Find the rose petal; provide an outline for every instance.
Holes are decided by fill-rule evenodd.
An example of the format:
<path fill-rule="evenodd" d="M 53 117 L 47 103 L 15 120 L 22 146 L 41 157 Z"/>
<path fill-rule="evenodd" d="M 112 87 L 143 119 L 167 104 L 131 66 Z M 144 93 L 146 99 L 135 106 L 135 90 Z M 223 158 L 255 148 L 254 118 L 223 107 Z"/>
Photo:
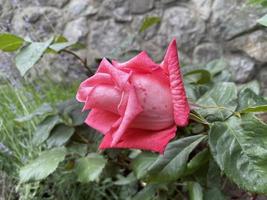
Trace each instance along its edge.
<path fill-rule="evenodd" d="M 140 52 L 138 55 L 126 62 L 122 63 L 120 63 L 116 61 L 112 61 L 112 64 L 116 67 L 122 70 L 130 71 L 143 72 L 151 73 L 154 70 L 160 67 L 159 66 L 159 65 L 154 62 L 147 54 L 145 51 Z"/>
<path fill-rule="evenodd" d="M 164 152 L 165 148 L 169 141 L 175 137 L 176 130 L 176 126 L 175 126 L 170 127 L 170 128 L 159 131 L 153 131 L 138 129 L 127 129 L 119 141 L 116 145 L 111 145 L 113 136 L 111 132 L 108 132 L 103 139 L 99 147 L 100 149 L 113 148 L 127 148 L 140 149 L 153 151 L 158 152 L 162 154 Z"/>
<path fill-rule="evenodd" d="M 104 58 L 103 58 L 99 66 L 97 73 L 106 73 L 110 74 L 115 84 L 121 89 L 123 89 L 125 85 L 128 81 L 128 80 L 131 75 L 130 73 L 126 73 L 114 67 L 109 61 Z"/>
<path fill-rule="evenodd" d="M 176 40 L 175 39 L 170 43 L 163 61 L 162 65 L 163 69 L 165 69 L 168 71 L 170 83 L 174 112 L 174 116 L 175 122 L 178 126 L 186 126 L 188 123 L 190 110 L 186 95 L 180 70 L 177 48 L 176 44 Z"/>
<path fill-rule="evenodd" d="M 127 128 L 128 128 L 130 124 L 143 109 L 142 108 L 138 101 L 134 88 L 132 87 L 129 92 L 129 95 L 127 105 L 124 113 L 122 116 L 122 120 L 120 125 L 117 130 L 113 132 L 112 137 L 113 135 L 113 141 L 112 139 L 111 145 L 115 145 L 120 139 L 124 133 Z"/>
<path fill-rule="evenodd" d="M 81 102 L 85 102 L 87 98 L 87 97 L 91 92 L 91 91 L 94 87 L 95 86 L 99 84 L 111 84 L 113 83 L 110 75 L 105 73 L 98 73 L 93 76 L 87 79 L 80 84 L 76 97 L 77 100 Z"/>
<path fill-rule="evenodd" d="M 115 113 L 118 113 L 118 109 L 117 109 L 119 102 L 120 104 L 121 97 L 121 93 L 112 85 L 106 85 L 102 84 L 104 85 L 99 85 L 95 87 L 87 97 L 83 110 L 87 110 L 93 108 L 98 108 L 107 111 Z"/>
<path fill-rule="evenodd" d="M 116 115 L 116 114 L 98 109 L 92 109 L 84 122 L 93 128 L 104 134 L 105 134 L 109 131 L 112 126 L 120 117 L 121 116 Z"/>

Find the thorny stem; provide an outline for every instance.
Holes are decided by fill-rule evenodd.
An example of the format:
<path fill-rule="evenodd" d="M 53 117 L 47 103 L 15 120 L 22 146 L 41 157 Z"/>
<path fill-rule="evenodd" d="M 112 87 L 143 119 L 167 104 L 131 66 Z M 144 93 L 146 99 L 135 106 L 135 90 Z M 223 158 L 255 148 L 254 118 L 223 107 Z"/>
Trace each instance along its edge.
<path fill-rule="evenodd" d="M 90 76 L 94 75 L 94 73 L 91 69 L 87 64 L 87 59 L 83 59 L 75 53 L 71 51 L 64 49 L 60 51 L 66 53 L 73 55 L 71 56 L 74 56 L 77 60 L 81 61 L 80 62 L 83 66 L 89 73 L 88 75 Z"/>

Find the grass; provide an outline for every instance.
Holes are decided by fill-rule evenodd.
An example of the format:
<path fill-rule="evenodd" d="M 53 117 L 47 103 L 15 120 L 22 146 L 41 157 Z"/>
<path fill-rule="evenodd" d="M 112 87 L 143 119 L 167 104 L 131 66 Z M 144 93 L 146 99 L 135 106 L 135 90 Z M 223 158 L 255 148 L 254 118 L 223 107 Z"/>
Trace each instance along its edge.
<path fill-rule="evenodd" d="M 54 103 L 66 100 L 75 96 L 78 84 L 67 85 L 61 84 L 56 84 L 48 80 L 48 81 L 33 83 L 21 86 L 18 88 L 13 87 L 10 83 L 0 86 L 0 161 L 0 174 L 7 174 L 9 178 L 0 178 L 3 184 L 7 187 L 11 185 L 6 183 L 11 181 L 14 183 L 18 183 L 19 171 L 20 167 L 22 166 L 34 157 L 41 151 L 40 147 L 36 147 L 30 142 L 37 123 L 36 119 L 26 122 L 22 124 L 15 121 L 16 117 L 27 115 L 37 108 L 45 102 Z M 11 199 L 10 194 L 16 189 L 20 194 L 20 199 L 31 199 L 35 192 L 39 187 L 38 182 L 34 184 L 25 184 L 16 188 L 10 188 L 0 193 L 0 198 Z"/>

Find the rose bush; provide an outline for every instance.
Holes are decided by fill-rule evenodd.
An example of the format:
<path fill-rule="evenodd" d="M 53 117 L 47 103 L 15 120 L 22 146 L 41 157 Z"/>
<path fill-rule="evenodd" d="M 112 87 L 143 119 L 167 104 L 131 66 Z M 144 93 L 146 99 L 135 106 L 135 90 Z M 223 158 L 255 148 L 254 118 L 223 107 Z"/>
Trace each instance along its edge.
<path fill-rule="evenodd" d="M 82 82 L 76 96 L 77 100 L 85 104 L 83 110 L 92 109 L 85 121 L 89 125 L 105 135 L 100 145 L 99 149 L 112 148 L 131 148 L 149 150 L 163 153 L 166 146 L 171 139 L 175 137 L 176 130 L 176 126 L 182 127 L 187 125 L 190 111 L 181 75 L 176 43 L 174 39 L 169 45 L 166 54 L 162 63 L 160 64 L 155 63 L 144 51 L 139 54 L 127 62 L 121 63 L 114 61 L 111 63 L 104 58 L 101 62 L 99 67 L 95 75 Z"/>

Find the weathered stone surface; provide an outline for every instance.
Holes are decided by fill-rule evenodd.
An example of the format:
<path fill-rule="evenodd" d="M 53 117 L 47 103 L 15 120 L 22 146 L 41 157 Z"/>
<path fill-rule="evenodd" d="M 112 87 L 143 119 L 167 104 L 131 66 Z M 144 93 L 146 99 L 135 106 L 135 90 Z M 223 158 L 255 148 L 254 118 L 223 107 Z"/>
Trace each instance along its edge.
<path fill-rule="evenodd" d="M 212 34 L 218 38 L 226 39 L 228 40 L 242 33 L 252 29 L 257 25 L 257 19 L 267 11 L 260 8 L 253 6 L 249 6 L 246 1 L 240 0 L 215 0 L 213 4 L 212 10 L 211 27 Z"/>
<path fill-rule="evenodd" d="M 85 17 L 82 17 L 70 22 L 66 25 L 66 27 L 64 31 L 64 36 L 66 36 L 69 40 L 73 41 L 84 40 L 86 38 L 88 31 L 88 25 L 87 21 Z"/>
<path fill-rule="evenodd" d="M 267 49 L 267 34 L 266 32 L 262 30 L 258 30 L 249 34 L 246 34 L 233 40 L 228 42 L 227 47 L 232 49 L 234 50 L 238 50 L 246 52 L 250 57 L 254 58 L 259 61 L 263 62 L 267 62 L 267 53 L 266 55 Z"/>
<path fill-rule="evenodd" d="M 130 3 L 130 9 L 131 13 L 135 13 L 139 14 L 143 13 L 152 9 L 154 5 L 154 0 L 145 0 L 147 1 L 141 0 L 131 0 Z"/>
<path fill-rule="evenodd" d="M 166 4 L 171 3 L 176 1 L 178 0 L 161 0 L 162 3 Z"/>
<path fill-rule="evenodd" d="M 90 23 L 90 34 L 88 43 L 88 47 L 92 49 L 97 50 L 100 54 L 102 56 L 112 57 L 119 54 L 123 48 L 124 43 L 127 43 L 128 38 L 129 34 L 125 28 L 122 24 L 117 24 L 112 20 L 106 20 L 108 21 L 94 22 Z"/>
<path fill-rule="evenodd" d="M 173 7 L 168 9 L 167 9 L 164 14 L 162 20 L 163 24 L 162 22 L 160 29 L 158 33 L 167 35 L 167 41 L 161 41 L 164 42 L 168 42 L 172 40 L 173 38 L 177 38 L 178 46 L 184 50 L 182 51 L 188 51 L 192 50 L 192 48 L 196 46 L 202 38 L 205 31 L 205 25 L 204 21 L 200 18 L 198 17 L 196 13 L 191 12 L 190 8 L 186 7 Z"/>
<path fill-rule="evenodd" d="M 263 95 L 266 96 L 267 96 L 267 66 L 265 66 L 267 65 L 263 66 L 259 73 L 259 80 L 261 84 L 261 88 L 263 89 Z"/>
<path fill-rule="evenodd" d="M 195 4 L 196 8 L 196 12 L 198 12 L 201 18 L 205 20 L 208 20 L 209 16 L 210 18 L 212 3 L 214 2 L 211 0 L 193 0 L 191 1 Z"/>
<path fill-rule="evenodd" d="M 240 54 L 231 54 L 227 56 L 226 55 L 226 60 L 229 62 L 234 80 L 235 81 L 238 83 L 244 83 L 250 81 L 255 74 L 255 63 L 252 59 L 247 56 Z"/>
<path fill-rule="evenodd" d="M 97 7 L 99 3 L 93 0 L 72 0 L 68 5 L 66 8 L 66 10 L 69 16 L 67 17 L 75 18 L 81 16 L 90 16 L 95 15 L 98 11 Z"/>
<path fill-rule="evenodd" d="M 201 44 L 194 49 L 193 55 L 193 59 L 194 63 L 203 64 L 207 63 L 215 59 L 222 57 L 223 53 L 222 51 L 222 47 L 220 45 L 213 43 L 204 43 L 202 44 Z"/>
<path fill-rule="evenodd" d="M 50 6 L 54 7 L 61 8 L 66 5 L 69 1 L 70 0 L 37 0 L 36 3 L 36 5 L 45 6 Z"/>
<path fill-rule="evenodd" d="M 132 21 L 132 16 L 130 15 L 128 10 L 124 7 L 118 7 L 120 8 L 116 8 L 113 12 L 113 15 L 116 21 L 119 22 L 128 22 Z"/>
<path fill-rule="evenodd" d="M 41 40 L 45 38 L 47 38 L 52 35 L 59 34 L 63 28 L 63 25 L 61 21 L 61 10 L 57 9 L 58 8 L 46 7 L 28 7 L 28 8 L 16 10 L 15 14 L 12 20 L 12 31 L 18 34 L 32 38 L 34 40 Z"/>

